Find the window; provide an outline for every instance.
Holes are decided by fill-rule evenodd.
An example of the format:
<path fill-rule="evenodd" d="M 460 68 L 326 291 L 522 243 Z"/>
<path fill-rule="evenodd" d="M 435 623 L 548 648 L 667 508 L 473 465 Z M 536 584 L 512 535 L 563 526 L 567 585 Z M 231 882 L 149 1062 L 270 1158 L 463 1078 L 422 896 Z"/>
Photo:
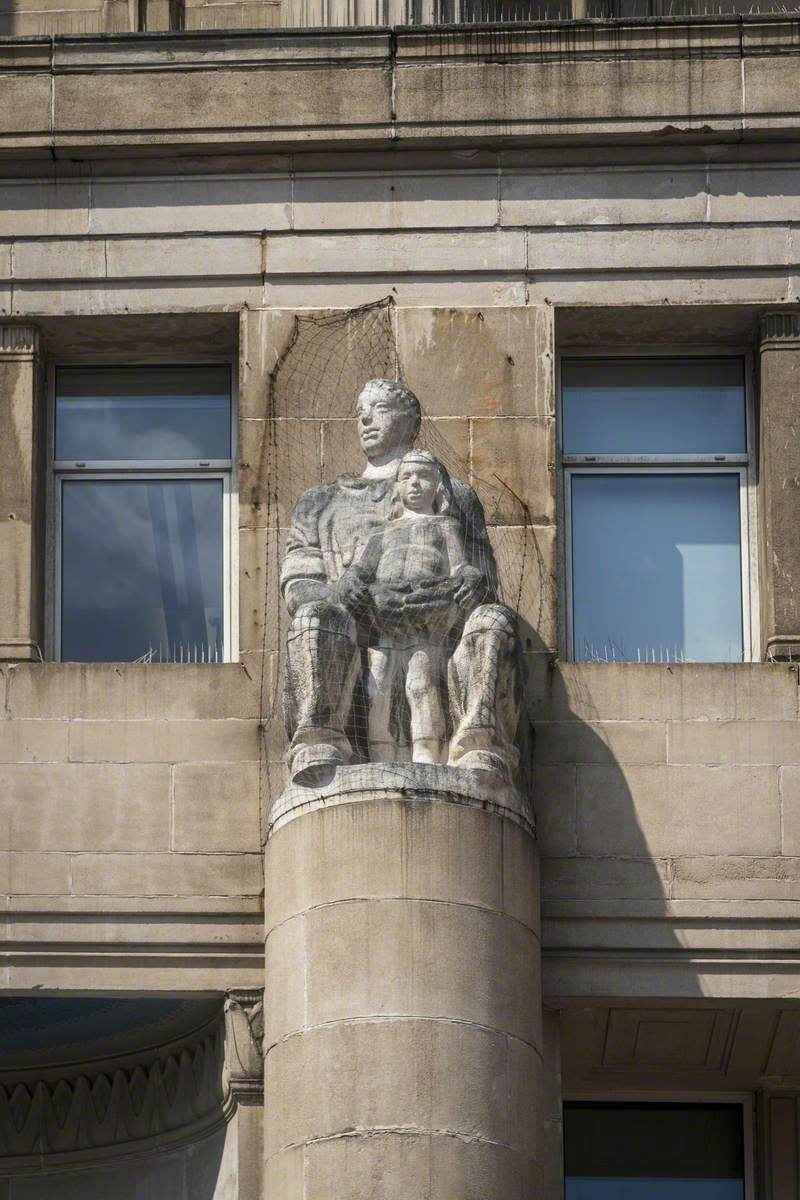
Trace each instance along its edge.
<path fill-rule="evenodd" d="M 231 374 L 229 365 L 183 367 L 61 367 L 56 371 L 53 446 L 55 597 L 53 628 L 55 656 L 65 661 L 220 661 L 231 655 L 230 501 L 233 449 Z"/>
<path fill-rule="evenodd" d="M 746 1186 L 743 1105 L 733 1103 L 697 1104 L 573 1103 L 564 1105 L 565 1200 L 745 1200 Z"/>
<path fill-rule="evenodd" d="M 567 614 L 569 655 L 578 660 L 623 661 L 739 661 L 750 656 L 748 537 L 748 442 L 744 360 L 738 357 L 693 358 L 566 358 L 561 365 L 561 433 L 567 537 Z"/>

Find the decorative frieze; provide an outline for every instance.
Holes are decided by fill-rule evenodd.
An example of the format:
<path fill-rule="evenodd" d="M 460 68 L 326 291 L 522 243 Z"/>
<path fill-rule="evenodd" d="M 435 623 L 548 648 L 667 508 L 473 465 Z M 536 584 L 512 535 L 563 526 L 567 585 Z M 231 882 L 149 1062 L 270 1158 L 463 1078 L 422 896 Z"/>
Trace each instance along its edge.
<path fill-rule="evenodd" d="M 71 1161 L 90 1151 L 94 1162 L 119 1153 L 127 1154 L 152 1148 L 155 1140 L 160 1147 L 208 1132 L 227 1119 L 223 1066 L 225 1041 L 222 1021 L 207 1029 L 194 1045 L 184 1045 L 133 1066 L 115 1069 L 113 1061 L 94 1064 L 82 1074 L 53 1079 L 0 1077 L 0 1176 L 41 1169 L 42 1155 L 53 1156 L 53 1167 L 68 1156 Z"/>
<path fill-rule="evenodd" d="M 780 310 L 762 315 L 760 323 L 760 341 L 762 345 L 766 342 L 793 342 L 800 341 L 800 311 L 794 310 Z"/>
<path fill-rule="evenodd" d="M 39 330 L 33 325 L 0 324 L 0 355 L 37 355 L 39 351 Z"/>

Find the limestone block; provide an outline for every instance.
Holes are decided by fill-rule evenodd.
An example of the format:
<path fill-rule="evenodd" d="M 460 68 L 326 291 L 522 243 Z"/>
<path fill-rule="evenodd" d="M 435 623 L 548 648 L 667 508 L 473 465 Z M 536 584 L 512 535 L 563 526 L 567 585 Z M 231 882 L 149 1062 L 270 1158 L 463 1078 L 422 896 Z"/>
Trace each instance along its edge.
<path fill-rule="evenodd" d="M 250 135 L 268 126 L 274 139 L 288 128 L 293 138 L 305 131 L 317 135 L 320 124 L 329 127 L 329 135 L 349 135 L 360 126 L 374 127 L 390 118 L 390 80 L 382 66 L 353 65 L 343 72 L 335 65 L 308 70 L 284 66 L 276 70 L 239 71 L 219 66 L 213 73 L 213 89 L 207 71 L 91 72 L 79 75 L 63 74 L 55 77 L 55 134 L 74 140 L 76 134 L 111 134 L 117 141 L 162 129 L 167 110 L 172 130 L 226 130 L 228 145 L 238 129 Z"/>
<path fill-rule="evenodd" d="M 41 722 L 14 722 L 22 734 L 29 728 L 53 724 L 55 728 L 69 731 L 69 754 L 59 754 L 50 757 L 68 757 L 71 762 L 225 762 L 258 761 L 260 754 L 257 721 L 227 718 L 226 720 L 164 721 L 75 720 L 66 725 Z M 0 723 L 0 747 L 4 726 Z"/>
<path fill-rule="evenodd" d="M 543 857 L 577 854 L 577 767 L 571 764 L 550 765 L 539 761 L 535 742 L 534 757 L 533 782 L 532 786 L 536 819 L 537 838 Z"/>
<path fill-rule="evenodd" d="M 773 664 L 622 664 L 559 662 L 550 674 L 542 691 L 535 715 L 537 719 L 594 721 L 601 720 L 745 720 L 768 721 L 795 720 L 798 709 L 798 691 L 795 675 L 788 666 Z"/>
<path fill-rule="evenodd" d="M 366 801 L 358 805 L 343 805 L 319 811 L 284 826 L 267 845 L 265 910 L 268 925 L 282 925 L 287 919 L 319 905 L 358 898 L 386 898 L 399 896 L 473 905 L 495 911 L 509 911 L 504 908 L 504 891 L 514 895 L 516 872 L 504 881 L 501 846 L 503 824 L 483 809 L 408 801 L 401 805 Z M 509 822 L 509 844 L 516 839 Z"/>
<path fill-rule="evenodd" d="M 710 856 L 706 857 L 686 857 L 675 860 L 673 871 L 672 895 L 677 899 L 746 900 L 778 900 L 797 901 L 800 897 L 800 861 L 797 857 Z"/>
<path fill-rule="evenodd" d="M 237 312 L 244 304 L 255 305 L 263 301 L 263 289 L 260 281 L 215 277 L 210 275 L 204 278 L 196 276 L 188 282 L 174 276 L 168 283 L 156 277 L 153 281 L 110 281 L 103 279 L 88 281 L 19 282 L 14 285 L 14 315 L 57 316 L 91 316 L 99 311 L 107 315 L 128 315 L 132 313 L 163 314 L 166 308 L 171 314 L 196 313 L 212 304 L 217 312 Z"/>
<path fill-rule="evenodd" d="M 535 739 L 535 757 L 537 765 L 559 763 L 663 763 L 667 761 L 667 726 L 661 721 L 604 721 L 592 722 L 570 721 L 543 721 L 536 724 Z M 674 724 L 669 728 L 684 729 L 691 726 Z M 709 729 L 705 722 L 701 729 Z M 682 761 L 671 757 L 671 761 Z"/>
<path fill-rule="evenodd" d="M 780 55 L 751 54 L 742 59 L 743 87 L 747 99 L 748 125 L 755 128 L 778 128 L 787 121 L 785 115 L 797 109 L 798 81 L 790 60 Z"/>
<path fill-rule="evenodd" d="M 637 225 L 657 226 L 662 223 L 682 224 L 704 221 L 706 213 L 705 174 L 697 168 L 668 168 L 646 170 L 589 168 L 580 170 L 508 170 L 501 173 L 501 224 L 538 226 L 565 225 Z"/>
<path fill-rule="evenodd" d="M 56 838 L 59 850 L 115 851 L 165 850 L 169 848 L 170 810 L 170 782 L 168 766 L 151 764 L 97 765 L 63 764 L 7 764 L 0 768 L 0 821 L 8 833 L 8 848 L 20 850 L 50 850 Z"/>
<path fill-rule="evenodd" d="M 532 307 L 488 307 L 484 309 L 399 307 L 396 314 L 398 351 L 408 383 L 423 398 L 425 411 L 431 415 L 506 416 L 547 417 L 553 414 L 553 344 L 552 309 Z"/>
<path fill-rule="evenodd" d="M 800 768 L 796 765 L 789 765 L 781 768 L 779 776 L 782 814 L 782 828 L 783 832 L 781 853 L 788 855 L 800 855 Z"/>
<path fill-rule="evenodd" d="M 800 763 L 800 741 L 797 721 L 721 721 L 717 722 L 671 722 L 667 724 L 668 762 L 673 763 L 720 765 L 757 764 L 777 766 Z"/>
<path fill-rule="evenodd" d="M 577 781 L 578 851 L 590 855 L 620 855 L 633 858 L 647 855 L 716 854 L 764 854 L 780 852 L 780 800 L 776 767 L 732 767 L 640 765 L 579 765 Z"/>
<path fill-rule="evenodd" d="M 553 419 L 489 417 L 471 419 L 471 467 L 474 474 L 500 489 L 497 511 L 490 515 L 491 524 L 518 524 L 520 517 L 520 500 L 526 508 L 530 521 L 536 524 L 544 524 L 555 519 L 555 423 Z"/>
<path fill-rule="evenodd" d="M 555 855 L 542 857 L 542 898 L 545 905 L 555 900 L 584 900 L 596 905 L 602 902 L 619 899 L 638 900 L 662 900 L 669 894 L 671 873 L 669 863 L 651 858 L 565 858 Z"/>
<path fill-rule="evenodd" d="M 68 724 L 64 722 L 42 720 L 0 721 L 0 762 L 61 762 L 67 758 L 67 746 Z"/>
<path fill-rule="evenodd" d="M 738 164 L 734 169 L 717 166 L 711 168 L 709 203 L 711 220 L 721 222 L 780 221 L 797 220 L 800 215 L 800 173 L 795 165 Z"/>
<path fill-rule="evenodd" d="M 793 301 L 796 272 L 791 265 L 757 269 L 741 275 L 733 263 L 719 270 L 713 267 L 690 266 L 679 272 L 673 272 L 671 267 L 654 270 L 646 269 L 637 274 L 615 275 L 609 270 L 598 270 L 591 275 L 541 272 L 534 277 L 527 291 L 528 301 L 535 304 L 547 303 L 555 306 L 594 305 L 605 306 L 672 305 L 691 306 L 784 304 Z"/>
<path fill-rule="evenodd" d="M 507 914 L 538 934 L 541 922 L 540 905 L 540 881 L 539 852 L 536 843 L 524 829 L 510 821 L 504 821 L 503 828 L 502 862 L 503 866 L 503 911 Z"/>
<path fill-rule="evenodd" d="M 693 270 L 774 266 L 787 267 L 792 266 L 786 227 L 767 225 L 730 229 L 708 225 L 701 228 L 661 229 L 655 237 L 651 229 L 635 228 L 618 230 L 596 229 L 553 231 L 531 231 L 528 236 L 528 269 L 534 271 L 558 271 L 568 262 L 572 271 L 607 271 L 612 263 L 615 271 L 623 269 L 649 271 L 689 268 Z"/>
<path fill-rule="evenodd" d="M 86 181 L 68 182 L 64 181 L 19 183 L 4 181 L 0 186 L 0 237 L 14 237 L 63 236 L 89 233 L 89 186 Z"/>
<path fill-rule="evenodd" d="M 290 228 L 291 183 L 289 177 L 276 175 L 236 176 L 227 175 L 223 178 L 144 179 L 134 183 L 123 180 L 105 180 L 92 182 L 91 228 L 94 234 L 199 233 L 226 233 Z"/>
<path fill-rule="evenodd" d="M 219 719 L 222 714 L 229 718 L 259 719 L 259 682 L 249 677 L 239 664 L 100 664 L 45 663 L 41 664 L 21 664 L 4 668 L 7 682 L 6 711 L 13 718 L 75 718 L 87 720 L 107 720 L 111 712 L 117 720 Z"/>
<path fill-rule="evenodd" d="M 309 1031 L 303 1038 L 292 1038 L 269 1051 L 266 1062 L 266 1090 L 276 1109 L 267 1125 L 266 1158 L 285 1147 L 350 1130 L 382 1130 L 399 1128 L 409 1133 L 436 1130 L 452 1137 L 498 1143 L 534 1160 L 541 1160 L 541 1138 L 538 1122 L 524 1119 L 535 1107 L 541 1067 L 538 1053 L 530 1047 L 487 1030 L 444 1021 L 424 1021 L 413 1019 L 380 1022 L 371 1026 L 348 1022 Z M 484 1086 L 489 1078 L 495 1082 L 491 1089 Z"/>
<path fill-rule="evenodd" d="M 173 826 L 172 849 L 180 851 L 257 851 L 261 845 L 260 826 L 259 768 L 257 763 L 229 763 L 225 764 L 187 763 L 173 767 Z"/>
<path fill-rule="evenodd" d="M 447 172 L 443 174 L 389 174 L 329 176 L 297 175 L 293 196 L 294 229 L 313 231 L 355 229 L 404 229 L 494 226 L 497 221 L 497 183 L 495 173 L 465 174 Z"/>
<path fill-rule="evenodd" d="M 50 77 L 44 62 L 42 74 L 0 73 L 0 137 L 5 146 L 30 145 L 31 137 L 22 135 L 38 134 L 45 138 L 50 127 Z"/>
<path fill-rule="evenodd" d="M 102 239 L 88 238 L 80 240 L 18 241 L 15 245 L 13 272 L 15 280 L 76 280 L 104 278 L 106 274 L 106 245 Z"/>
<path fill-rule="evenodd" d="M 263 887 L 263 867 L 260 854 L 249 853 L 219 854 L 206 853 L 190 854 L 105 854 L 79 853 L 70 857 L 71 883 L 71 892 L 77 896 L 123 896 L 139 898 L 149 896 L 259 896 Z"/>
<path fill-rule="evenodd" d="M 3 850 L 0 854 L 0 893 L 7 895 L 64 895 L 70 890 L 70 859 L 68 855 L 58 852 L 34 852 L 30 851 L 10 852 Z"/>
<path fill-rule="evenodd" d="M 146 237 L 134 239 L 111 239 L 106 245 L 106 268 L 103 273 L 111 279 L 124 278 L 213 276 L 217 278 L 227 276 L 250 277 L 262 275 L 260 237 L 253 235 L 205 237 Z"/>
<path fill-rule="evenodd" d="M 268 390 L 270 376 L 289 344 L 294 327 L 295 316 L 290 310 L 258 308 L 254 310 L 242 310 L 240 317 L 240 351 L 239 416 L 242 423 L 248 420 L 265 420 L 268 415 Z"/>
<path fill-rule="evenodd" d="M 533 297 L 534 284 L 527 284 L 522 271 L 510 274 L 497 271 L 476 276 L 381 273 L 368 276 L 353 274 L 345 270 L 334 278 L 266 277 L 261 297 L 249 302 L 256 304 L 265 302 L 278 307 L 298 308 L 307 305 L 314 309 L 340 307 L 344 304 L 353 307 L 374 302 L 387 294 L 393 294 L 398 305 L 435 307 L 522 306 L 529 302 L 541 304 L 552 287 L 550 282 Z M 788 284 L 781 289 L 772 280 L 764 280 L 771 303 L 786 293 Z M 754 295 L 758 289 L 757 285 L 750 285 L 749 295 Z"/>
<path fill-rule="evenodd" d="M 310 234 L 301 238 L 289 236 L 267 238 L 266 269 L 269 275 L 292 274 L 332 274 L 381 271 L 392 275 L 413 272 L 504 271 L 525 269 L 525 234 L 515 230 L 478 231 L 453 232 L 418 232 L 339 234 Z"/>
<path fill-rule="evenodd" d="M 273 959 L 293 963 L 295 973 L 305 981 L 305 1020 L 310 1027 L 328 1022 L 411 1013 L 432 1018 L 447 1014 L 449 1019 L 478 1024 L 540 1046 L 541 1015 L 527 998 L 536 995 L 539 984 L 539 944 L 534 932 L 489 910 L 419 900 L 387 899 L 328 905 L 291 920 L 304 922 L 302 939 L 285 925 L 271 932 L 267 940 L 266 969 L 269 981 Z M 274 1022 L 270 1027 L 273 1040 L 299 1030 L 296 988 L 285 1000 L 277 993 L 271 1002 Z"/>
<path fill-rule="evenodd" d="M 630 131 L 663 128 L 663 113 L 674 114 L 674 120 L 683 127 L 704 123 L 714 128 L 730 127 L 730 115 L 741 112 L 741 76 L 735 58 L 709 57 L 687 59 L 671 56 L 648 58 L 634 54 L 591 60 L 565 56 L 548 62 L 532 56 L 527 62 L 508 56 L 501 63 L 479 55 L 476 42 L 467 69 L 454 70 L 440 43 L 436 62 L 412 61 L 411 55 L 419 52 L 420 35 L 407 34 L 400 46 L 395 91 L 397 119 L 401 129 L 408 123 L 417 136 L 442 122 L 458 132 L 481 129 L 485 135 L 494 123 L 543 132 L 576 131 L 590 127 L 596 131 L 598 113 L 608 122 L 622 122 Z"/>

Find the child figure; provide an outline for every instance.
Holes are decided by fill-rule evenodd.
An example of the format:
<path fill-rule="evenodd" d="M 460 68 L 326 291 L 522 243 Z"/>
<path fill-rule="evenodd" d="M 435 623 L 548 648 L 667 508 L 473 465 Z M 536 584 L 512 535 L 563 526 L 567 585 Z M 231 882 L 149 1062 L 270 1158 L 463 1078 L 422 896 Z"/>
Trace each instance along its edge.
<path fill-rule="evenodd" d="M 446 762 L 447 722 L 444 699 L 448 636 L 467 611 L 458 604 L 459 583 L 475 569 L 468 563 L 449 476 L 441 463 L 426 451 L 411 451 L 400 461 L 387 525 L 371 537 L 353 570 L 366 586 L 373 636 L 369 651 L 368 695 L 369 699 L 368 737 L 371 761 L 396 761 L 405 739 L 402 733 L 403 694 L 408 702 L 412 761 L 432 763 Z"/>

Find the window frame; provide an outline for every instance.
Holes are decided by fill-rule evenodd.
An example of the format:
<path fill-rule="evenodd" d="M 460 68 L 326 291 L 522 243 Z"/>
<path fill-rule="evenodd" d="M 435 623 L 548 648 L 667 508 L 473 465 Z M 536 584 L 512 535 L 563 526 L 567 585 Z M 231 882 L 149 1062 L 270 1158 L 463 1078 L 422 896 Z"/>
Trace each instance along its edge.
<path fill-rule="evenodd" d="M 573 1090 L 565 1089 L 561 1102 L 562 1122 L 562 1154 L 561 1161 L 562 1183 L 566 1182 L 566 1145 L 563 1134 L 564 1125 L 563 1116 L 564 1107 L 569 1104 L 634 1104 L 642 1106 L 663 1104 L 694 1105 L 736 1105 L 742 1108 L 742 1126 L 744 1169 L 744 1200 L 756 1200 L 756 1164 L 755 1145 L 756 1117 L 755 1113 L 756 1097 L 754 1093 L 738 1091 L 726 1092 L 697 1091 L 689 1089 L 682 1091 L 671 1090 L 648 1092 L 625 1089 L 610 1096 L 608 1092 Z"/>
<path fill-rule="evenodd" d="M 743 662 L 760 661 L 758 567 L 756 536 L 757 524 L 757 466 L 753 360 L 751 351 L 741 348 L 700 345 L 679 348 L 649 345 L 632 348 L 624 345 L 599 349 L 592 347 L 560 348 L 556 356 L 556 449 L 558 468 L 557 494 L 559 574 L 561 609 L 559 625 L 559 652 L 568 661 L 577 661 L 574 650 L 571 480 L 575 474 L 713 474 L 738 473 L 740 477 L 740 543 L 742 599 Z M 746 452 L 742 454 L 710 455 L 686 454 L 589 455 L 565 454 L 563 447 L 563 403 L 562 372 L 563 362 L 581 358 L 613 360 L 638 358 L 649 359 L 733 358 L 742 361 L 744 375 Z"/>
<path fill-rule="evenodd" d="M 201 358 L 176 356 L 169 359 L 142 357 L 136 362 L 80 357 L 61 358 L 48 365 L 47 377 L 46 488 L 47 520 L 46 524 L 45 655 L 46 660 L 61 662 L 61 640 L 62 490 L 64 482 L 79 479 L 143 480 L 220 479 L 223 487 L 222 569 L 223 573 L 223 654 L 219 662 L 237 662 L 239 657 L 238 581 L 238 407 L 239 395 L 238 362 L 234 357 L 209 355 Z M 55 455 L 56 393 L 58 369 L 76 367 L 103 369 L 150 367 L 196 367 L 205 365 L 229 367 L 231 404 L 230 459 L 176 460 L 56 460 Z"/>

